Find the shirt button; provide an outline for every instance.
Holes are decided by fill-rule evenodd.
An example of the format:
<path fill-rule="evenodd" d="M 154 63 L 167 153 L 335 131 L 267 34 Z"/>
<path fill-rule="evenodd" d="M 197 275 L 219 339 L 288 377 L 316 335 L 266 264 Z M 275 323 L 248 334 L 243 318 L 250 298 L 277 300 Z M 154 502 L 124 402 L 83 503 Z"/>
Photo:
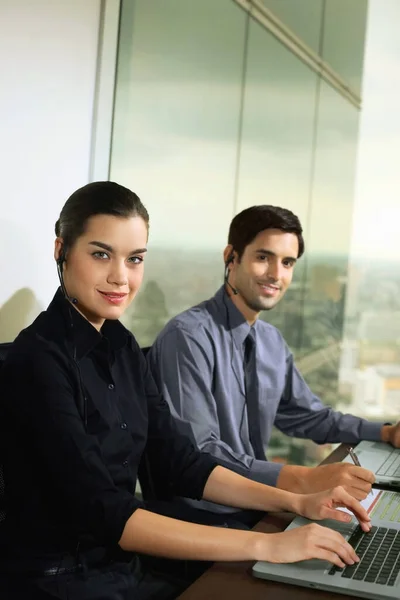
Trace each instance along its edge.
<path fill-rule="evenodd" d="M 126 461 L 123 461 L 122 465 L 124 466 L 122 467 L 128 467 L 128 460 L 124 460 Z"/>
<path fill-rule="evenodd" d="M 108 389 L 113 390 L 115 386 L 113 386 L 115 385 L 111 383 L 108 385 Z"/>
<path fill-rule="evenodd" d="M 121 429 L 123 429 L 123 430 L 127 429 L 127 425 L 125 422 L 121 424 Z"/>

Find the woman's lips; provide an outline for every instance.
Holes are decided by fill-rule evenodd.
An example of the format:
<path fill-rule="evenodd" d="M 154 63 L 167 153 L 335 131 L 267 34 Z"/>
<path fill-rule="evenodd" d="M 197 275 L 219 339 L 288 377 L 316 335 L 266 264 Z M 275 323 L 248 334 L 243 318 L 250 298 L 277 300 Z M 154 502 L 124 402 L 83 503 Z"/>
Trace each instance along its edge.
<path fill-rule="evenodd" d="M 126 293 L 105 292 L 99 291 L 99 292 L 105 300 L 112 304 L 117 305 L 121 304 L 123 302 L 127 295 Z"/>

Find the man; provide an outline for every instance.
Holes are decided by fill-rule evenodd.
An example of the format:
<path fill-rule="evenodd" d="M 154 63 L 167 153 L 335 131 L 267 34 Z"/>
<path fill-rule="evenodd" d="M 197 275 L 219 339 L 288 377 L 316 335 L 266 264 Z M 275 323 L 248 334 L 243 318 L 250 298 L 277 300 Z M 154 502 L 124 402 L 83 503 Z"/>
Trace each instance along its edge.
<path fill-rule="evenodd" d="M 170 321 L 158 337 L 149 354 L 148 360 L 160 388 L 174 413 L 188 429 L 200 449 L 225 461 L 231 468 L 252 479 L 294 492 L 319 491 L 341 484 L 356 498 L 363 499 L 370 490 L 375 477 L 370 471 L 350 464 L 340 463 L 312 468 L 303 466 L 277 464 L 267 461 L 265 457 L 273 425 L 287 435 L 312 439 L 315 443 L 344 442 L 355 444 L 363 439 L 388 441 L 400 446 L 400 427 L 370 422 L 354 416 L 341 414 L 324 405 L 310 390 L 295 366 L 292 355 L 278 330 L 258 318 L 261 310 L 271 310 L 283 297 L 291 282 L 295 265 L 305 250 L 301 225 L 297 217 L 288 209 L 264 205 L 249 208 L 236 215 L 231 224 L 227 246 L 224 251 L 225 283 L 214 297 L 182 313 Z M 196 506 L 222 513 L 222 507 L 198 502 Z"/>

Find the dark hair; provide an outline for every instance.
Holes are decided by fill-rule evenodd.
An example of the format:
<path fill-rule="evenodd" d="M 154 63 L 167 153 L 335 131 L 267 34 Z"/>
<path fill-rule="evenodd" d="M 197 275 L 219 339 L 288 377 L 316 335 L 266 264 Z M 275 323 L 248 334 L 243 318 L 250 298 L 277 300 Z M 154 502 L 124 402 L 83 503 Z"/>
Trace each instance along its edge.
<path fill-rule="evenodd" d="M 228 237 L 228 244 L 232 245 L 234 251 L 236 251 L 240 260 L 247 245 L 251 243 L 259 233 L 267 229 L 277 229 L 286 232 L 295 234 L 297 236 L 299 245 L 298 258 L 300 258 L 304 252 L 304 240 L 302 234 L 302 226 L 297 216 L 289 210 L 284 208 L 268 205 L 258 205 L 246 209 L 236 215 L 233 219 L 230 226 Z"/>
<path fill-rule="evenodd" d="M 101 181 L 88 184 L 78 189 L 68 198 L 61 211 L 60 216 L 55 225 L 55 232 L 57 237 L 62 237 L 64 241 L 64 254 L 84 232 L 88 221 L 92 216 L 104 214 L 125 218 L 133 216 L 138 216 L 142 217 L 148 228 L 149 224 L 149 214 L 137 195 L 129 189 L 114 182 L 106 181 Z"/>

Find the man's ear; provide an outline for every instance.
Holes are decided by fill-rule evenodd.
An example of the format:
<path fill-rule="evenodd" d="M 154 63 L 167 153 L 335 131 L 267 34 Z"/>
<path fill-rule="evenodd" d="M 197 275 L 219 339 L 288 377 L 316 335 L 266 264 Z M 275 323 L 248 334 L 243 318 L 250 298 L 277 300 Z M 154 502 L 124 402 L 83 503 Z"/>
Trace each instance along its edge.
<path fill-rule="evenodd" d="M 223 254 L 224 262 L 225 266 L 226 266 L 231 262 L 234 260 L 234 253 L 233 246 L 230 244 L 226 246 L 226 247 Z"/>

